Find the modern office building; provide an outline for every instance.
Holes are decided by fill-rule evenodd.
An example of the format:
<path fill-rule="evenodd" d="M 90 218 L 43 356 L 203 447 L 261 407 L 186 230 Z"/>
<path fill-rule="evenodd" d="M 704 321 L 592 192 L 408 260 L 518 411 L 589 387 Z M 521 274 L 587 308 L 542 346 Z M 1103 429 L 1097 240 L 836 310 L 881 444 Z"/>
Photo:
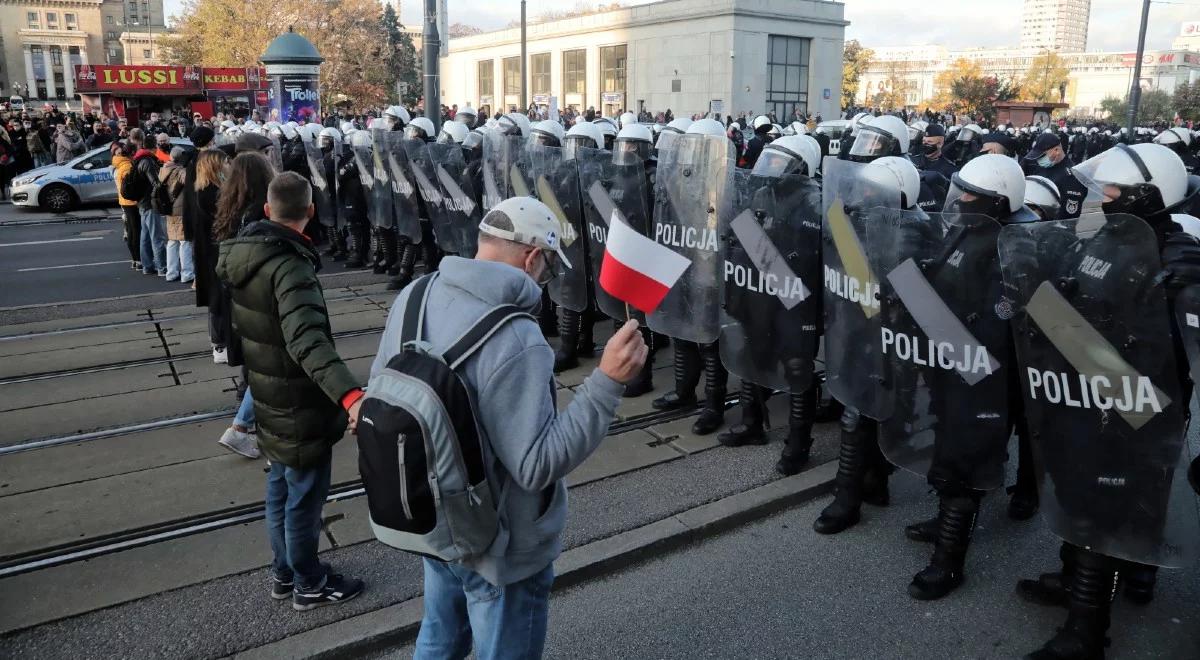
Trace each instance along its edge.
<path fill-rule="evenodd" d="M 1062 53 L 1082 52 L 1086 50 L 1091 0 L 1025 0 L 1023 6 L 1020 45 L 1021 49 L 1038 50 L 1050 50 Z"/>

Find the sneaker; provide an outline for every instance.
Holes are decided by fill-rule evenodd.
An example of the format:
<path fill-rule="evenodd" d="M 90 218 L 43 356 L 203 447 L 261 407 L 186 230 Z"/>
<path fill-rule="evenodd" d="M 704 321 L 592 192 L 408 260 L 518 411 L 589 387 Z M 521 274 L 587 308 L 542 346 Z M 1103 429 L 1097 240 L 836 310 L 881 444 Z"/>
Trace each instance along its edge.
<path fill-rule="evenodd" d="M 222 346 L 214 346 L 212 351 L 213 357 L 214 364 L 228 364 L 228 357 L 227 348 Z"/>
<path fill-rule="evenodd" d="M 256 459 L 260 457 L 260 451 L 257 445 L 256 437 L 252 434 L 239 431 L 231 427 L 225 431 L 218 442 L 227 449 L 233 452 L 250 459 Z"/>
<path fill-rule="evenodd" d="M 272 585 L 271 598 L 278 601 L 286 600 L 292 596 L 294 589 L 294 583 L 292 579 L 288 579 L 286 582 L 277 577 L 272 574 Z"/>
<path fill-rule="evenodd" d="M 330 574 L 321 588 L 311 592 L 296 590 L 292 593 L 293 601 L 292 608 L 297 611 L 305 611 L 329 605 L 338 604 L 353 599 L 362 593 L 364 586 L 362 580 L 348 579 L 336 574 Z"/>

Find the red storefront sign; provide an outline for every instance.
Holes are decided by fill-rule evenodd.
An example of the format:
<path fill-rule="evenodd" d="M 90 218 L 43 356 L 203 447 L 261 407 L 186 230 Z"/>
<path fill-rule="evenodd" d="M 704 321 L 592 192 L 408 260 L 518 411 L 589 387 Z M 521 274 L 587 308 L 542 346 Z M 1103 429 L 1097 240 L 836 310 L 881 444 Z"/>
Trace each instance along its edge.
<path fill-rule="evenodd" d="M 187 93 L 201 90 L 201 67 L 191 66 L 149 66 L 127 65 L 76 65 L 76 87 L 79 92 L 166 92 L 175 91 Z"/>
<path fill-rule="evenodd" d="M 255 90 L 261 88 L 266 76 L 259 67 L 234 68 L 230 67 L 202 67 L 202 73 L 203 85 L 206 90 L 235 91 Z"/>

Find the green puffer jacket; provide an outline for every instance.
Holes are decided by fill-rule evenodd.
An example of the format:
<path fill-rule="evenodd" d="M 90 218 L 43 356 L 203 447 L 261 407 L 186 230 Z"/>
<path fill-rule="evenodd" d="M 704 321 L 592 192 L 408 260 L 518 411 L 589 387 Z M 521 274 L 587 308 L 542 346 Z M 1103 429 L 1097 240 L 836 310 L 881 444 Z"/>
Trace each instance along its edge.
<path fill-rule="evenodd" d="M 268 220 L 250 224 L 236 237 L 221 243 L 216 273 L 231 289 L 233 332 L 240 339 L 254 405 L 260 447 L 270 459 L 294 468 L 307 468 L 319 462 L 343 435 L 349 419 L 339 403 L 343 396 L 360 385 L 335 351 L 326 305 L 316 272 L 321 263 L 311 243 L 297 232 Z"/>

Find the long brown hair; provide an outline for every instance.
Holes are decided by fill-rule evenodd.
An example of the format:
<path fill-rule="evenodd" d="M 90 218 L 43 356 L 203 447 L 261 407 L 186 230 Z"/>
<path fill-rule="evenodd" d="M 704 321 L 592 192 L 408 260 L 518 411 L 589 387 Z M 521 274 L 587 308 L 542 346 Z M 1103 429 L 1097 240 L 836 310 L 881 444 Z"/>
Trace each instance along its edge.
<path fill-rule="evenodd" d="M 222 170 L 229 164 L 229 158 L 224 152 L 218 149 L 206 149 L 199 152 L 196 168 L 195 190 L 199 192 L 211 185 L 219 186 L 221 182 L 220 178 Z"/>
<path fill-rule="evenodd" d="M 219 241 L 231 238 L 241 229 L 242 218 L 246 213 L 255 209 L 261 209 L 266 202 L 268 187 L 275 173 L 268 159 L 259 152 L 242 152 L 234 158 L 227 177 L 221 189 L 217 207 L 217 215 L 213 231 L 215 239 Z"/>

